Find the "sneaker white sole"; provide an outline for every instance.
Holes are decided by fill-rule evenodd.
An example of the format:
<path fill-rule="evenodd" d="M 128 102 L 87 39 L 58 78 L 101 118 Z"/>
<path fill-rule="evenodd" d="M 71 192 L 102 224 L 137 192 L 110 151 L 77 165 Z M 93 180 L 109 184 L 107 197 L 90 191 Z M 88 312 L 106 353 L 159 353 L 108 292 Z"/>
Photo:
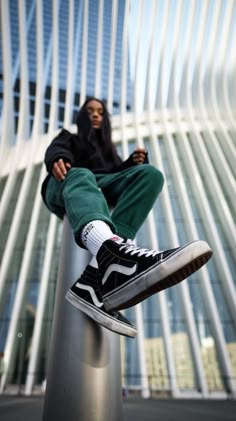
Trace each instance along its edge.
<path fill-rule="evenodd" d="M 179 249 L 164 260 L 159 262 L 150 269 L 129 280 L 127 283 L 103 296 L 103 301 L 105 308 L 109 311 L 114 309 L 119 310 L 133 306 L 152 295 L 177 284 L 188 277 L 203 266 L 210 258 L 212 254 L 212 251 L 208 244 L 204 241 L 199 240 L 186 245 Z"/>
<path fill-rule="evenodd" d="M 71 304 L 80 310 L 96 322 L 109 330 L 122 335 L 134 338 L 137 334 L 137 330 L 133 327 L 119 321 L 107 314 L 103 314 L 105 313 L 97 307 L 90 305 L 84 300 L 80 298 L 80 300 L 72 291 L 68 290 L 64 298 Z"/>

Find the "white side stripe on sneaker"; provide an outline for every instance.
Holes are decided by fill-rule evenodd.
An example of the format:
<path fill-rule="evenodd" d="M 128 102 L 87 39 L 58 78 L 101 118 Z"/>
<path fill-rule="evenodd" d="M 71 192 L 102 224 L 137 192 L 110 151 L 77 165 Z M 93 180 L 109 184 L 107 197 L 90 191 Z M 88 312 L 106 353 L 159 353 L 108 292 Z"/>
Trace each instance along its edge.
<path fill-rule="evenodd" d="M 99 308 L 103 306 L 103 302 L 100 302 L 97 298 L 94 292 L 93 288 L 88 285 L 80 284 L 82 283 L 77 282 L 75 286 L 81 289 L 86 290 L 89 292 L 93 301 L 95 306 L 99 307 Z"/>
<path fill-rule="evenodd" d="M 110 275 L 113 271 L 129 276 L 133 274 L 136 270 L 137 264 L 135 263 L 133 267 L 127 268 L 129 267 L 122 266 L 118 264 L 111 264 L 106 271 L 102 279 L 102 285 L 104 285 Z"/>

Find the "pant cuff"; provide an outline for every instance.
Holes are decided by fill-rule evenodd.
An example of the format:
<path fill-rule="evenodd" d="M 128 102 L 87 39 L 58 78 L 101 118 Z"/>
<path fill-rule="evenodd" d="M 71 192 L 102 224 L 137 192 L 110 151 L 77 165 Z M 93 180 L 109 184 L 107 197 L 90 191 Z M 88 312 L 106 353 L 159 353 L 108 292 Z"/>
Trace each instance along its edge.
<path fill-rule="evenodd" d="M 136 235 L 136 231 L 132 230 L 130 227 L 119 222 L 117 222 L 113 220 L 112 222 L 115 224 L 116 228 L 116 232 L 119 236 L 130 239 L 134 239 Z"/>
<path fill-rule="evenodd" d="M 81 248 L 86 249 L 86 247 L 85 246 L 81 240 L 81 233 L 85 225 L 92 221 L 96 220 L 100 220 L 105 222 L 109 225 L 111 229 L 114 234 L 117 234 L 117 229 L 113 222 L 113 221 L 102 214 L 100 215 L 99 213 L 93 214 L 94 213 L 90 213 L 80 220 L 79 227 L 74 234 L 75 241 Z"/>

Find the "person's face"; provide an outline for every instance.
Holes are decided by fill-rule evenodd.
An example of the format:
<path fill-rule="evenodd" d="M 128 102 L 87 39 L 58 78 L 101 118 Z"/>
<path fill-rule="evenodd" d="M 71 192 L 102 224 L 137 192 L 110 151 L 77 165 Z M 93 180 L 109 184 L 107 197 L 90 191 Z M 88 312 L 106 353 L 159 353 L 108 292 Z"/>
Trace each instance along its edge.
<path fill-rule="evenodd" d="M 90 100 L 86 106 L 86 107 L 92 127 L 96 129 L 100 129 L 102 124 L 104 111 L 103 108 L 102 104 L 98 101 L 94 100 Z"/>

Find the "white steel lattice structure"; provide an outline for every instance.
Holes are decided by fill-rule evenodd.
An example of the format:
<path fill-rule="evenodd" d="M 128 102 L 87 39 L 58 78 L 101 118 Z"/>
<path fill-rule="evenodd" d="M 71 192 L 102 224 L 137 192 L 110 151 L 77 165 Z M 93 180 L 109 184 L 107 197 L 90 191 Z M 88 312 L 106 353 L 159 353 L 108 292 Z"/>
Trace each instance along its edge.
<path fill-rule="evenodd" d="M 236 64 L 235 42 L 236 36 L 236 2 L 232 0 L 132 0 L 67 0 L 1 0 L 1 40 L 0 85 L 1 103 L 0 230 L 1 234 L 0 303 L 0 351 L 4 352 L 5 369 L 1 379 L 1 393 L 14 385 L 27 395 L 35 392 L 44 379 L 50 333 L 61 228 L 59 221 L 48 213 L 41 200 L 40 190 L 45 171 L 43 163 L 45 149 L 61 125 L 74 132 L 74 114 L 89 94 L 105 98 L 112 114 L 113 138 L 125 159 L 136 145 L 148 148 L 151 162 L 164 172 L 166 180 L 165 188 L 138 237 L 138 243 L 154 249 L 166 249 L 197 238 L 207 239 L 215 254 L 209 264 L 183 283 L 151 298 L 125 313 L 136 323 L 139 333 L 136 340 L 122 341 L 123 361 L 123 384 L 127 389 L 140 390 L 144 398 L 155 392 L 169 393 L 173 396 L 236 396 L 236 302 L 235 285 L 236 243 L 235 216 Z"/>

